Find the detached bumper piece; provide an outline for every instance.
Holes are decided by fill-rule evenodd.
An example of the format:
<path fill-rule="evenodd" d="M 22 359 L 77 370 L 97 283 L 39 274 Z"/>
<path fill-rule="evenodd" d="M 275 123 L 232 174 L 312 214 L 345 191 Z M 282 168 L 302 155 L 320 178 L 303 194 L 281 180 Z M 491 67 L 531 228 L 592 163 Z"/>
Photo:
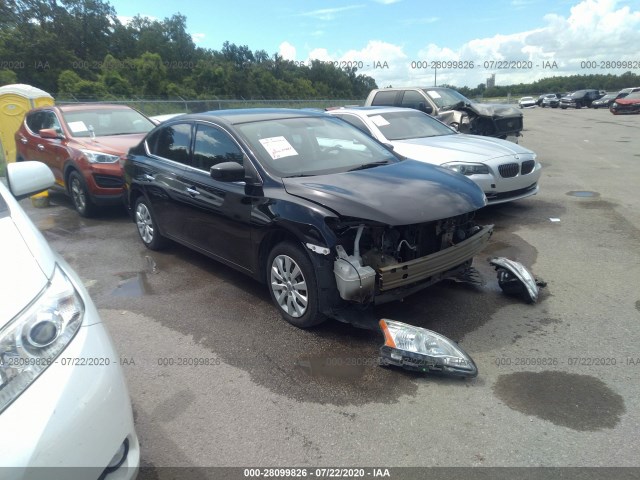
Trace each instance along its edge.
<path fill-rule="evenodd" d="M 420 258 L 403 263 L 384 267 L 379 269 L 379 290 L 382 292 L 422 281 L 430 277 L 450 270 L 462 264 L 483 250 L 493 232 L 493 225 L 483 226 L 477 233 L 462 242 L 440 251 Z"/>
<path fill-rule="evenodd" d="M 434 373 L 465 378 L 476 377 L 478 373 L 477 367 L 471 357 L 454 342 L 446 337 L 430 330 L 387 319 L 381 319 L 379 324 L 385 339 L 385 344 L 381 347 L 379 361 L 382 366 L 394 365 L 408 370 L 429 373 Z"/>

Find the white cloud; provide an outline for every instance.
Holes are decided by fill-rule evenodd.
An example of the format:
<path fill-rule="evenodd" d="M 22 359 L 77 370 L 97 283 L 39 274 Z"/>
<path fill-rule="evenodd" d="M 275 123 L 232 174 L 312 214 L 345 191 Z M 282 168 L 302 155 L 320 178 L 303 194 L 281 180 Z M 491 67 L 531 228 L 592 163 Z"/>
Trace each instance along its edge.
<path fill-rule="evenodd" d="M 312 11 L 301 13 L 300 16 L 305 16 L 312 17 L 318 20 L 322 20 L 327 21 L 333 20 L 337 14 L 347 11 L 364 7 L 364 5 L 351 5 L 349 6 L 332 8 L 320 9 Z"/>
<path fill-rule="evenodd" d="M 377 3 L 379 3 L 384 5 L 388 5 L 400 2 L 402 0 L 373 0 Z"/>
<path fill-rule="evenodd" d="M 453 83 L 460 86 L 464 85 L 473 86 L 485 81 L 491 73 L 496 73 L 496 84 L 526 83 L 552 75 L 602 73 L 624 73 L 625 70 L 585 70 L 584 61 L 637 60 L 637 45 L 640 45 L 640 11 L 631 11 L 629 6 L 617 7 L 616 0 L 584 0 L 571 8 L 569 16 L 565 17 L 555 14 L 549 14 L 544 17 L 544 26 L 537 29 L 506 35 L 499 35 L 471 40 L 455 51 L 432 43 L 419 51 L 418 57 L 433 60 L 461 60 L 474 61 L 475 68 L 462 71 L 453 69 L 438 71 L 438 83 Z M 533 68 L 515 69 L 505 69 L 485 68 L 485 61 L 530 61 Z M 422 72 L 419 78 L 433 82 L 433 70 Z M 556 63 L 557 69 L 543 68 L 544 62 Z"/>
<path fill-rule="evenodd" d="M 279 46 L 279 55 L 283 57 L 286 60 L 296 60 L 296 49 L 293 45 L 286 41 L 283 41 Z"/>
<path fill-rule="evenodd" d="M 205 40 L 206 34 L 202 33 L 195 33 L 191 35 L 193 42 L 197 44 Z"/>
<path fill-rule="evenodd" d="M 129 16 L 119 16 L 121 15 L 117 16 L 117 17 L 121 24 L 126 25 L 130 23 L 134 18 L 135 17 Z M 149 15 L 139 14 L 140 17 L 145 18 L 151 21 L 151 22 L 160 20 L 158 19 L 160 18 L 153 16 Z"/>
<path fill-rule="evenodd" d="M 325 48 L 317 48 L 309 52 L 308 59 L 309 60 L 317 60 L 328 61 L 335 60 L 332 57 Z"/>

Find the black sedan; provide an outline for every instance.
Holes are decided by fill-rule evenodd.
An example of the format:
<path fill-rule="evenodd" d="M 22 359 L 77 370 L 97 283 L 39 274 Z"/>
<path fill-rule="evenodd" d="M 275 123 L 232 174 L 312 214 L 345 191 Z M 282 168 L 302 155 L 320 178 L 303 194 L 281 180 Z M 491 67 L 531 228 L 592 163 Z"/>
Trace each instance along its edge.
<path fill-rule="evenodd" d="M 139 145 L 131 149 L 124 162 L 126 201 L 143 243 L 150 249 L 161 249 L 170 239 L 235 268 L 268 285 L 273 302 L 287 321 L 299 327 L 311 327 L 328 316 L 350 322 L 366 306 L 399 299 L 465 269 L 485 246 L 492 232 L 492 226 L 479 226 L 473 222 L 474 212 L 485 205 L 486 199 L 480 188 L 464 176 L 446 169 L 402 158 L 355 127 L 326 114 L 308 111 L 263 109 L 219 111 L 181 116 L 156 126 Z"/>

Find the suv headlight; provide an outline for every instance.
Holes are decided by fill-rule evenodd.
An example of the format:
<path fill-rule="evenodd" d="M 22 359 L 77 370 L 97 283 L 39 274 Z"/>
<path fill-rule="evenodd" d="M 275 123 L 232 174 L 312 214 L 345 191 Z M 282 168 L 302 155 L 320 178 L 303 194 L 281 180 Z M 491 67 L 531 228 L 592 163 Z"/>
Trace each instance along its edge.
<path fill-rule="evenodd" d="M 441 165 L 444 167 L 450 169 L 467 176 L 471 175 L 480 174 L 490 174 L 489 169 L 487 165 L 478 163 L 451 162 Z"/>
<path fill-rule="evenodd" d="M 106 153 L 95 151 L 83 149 L 81 151 L 90 163 L 114 163 L 118 162 L 120 157 L 117 155 L 106 154 Z"/>
<path fill-rule="evenodd" d="M 27 388 L 48 366 L 52 364 L 73 338 L 82 324 L 85 308 L 80 296 L 71 282 L 57 264 L 51 280 L 37 298 L 16 317 L 0 330 L 0 413 Z"/>

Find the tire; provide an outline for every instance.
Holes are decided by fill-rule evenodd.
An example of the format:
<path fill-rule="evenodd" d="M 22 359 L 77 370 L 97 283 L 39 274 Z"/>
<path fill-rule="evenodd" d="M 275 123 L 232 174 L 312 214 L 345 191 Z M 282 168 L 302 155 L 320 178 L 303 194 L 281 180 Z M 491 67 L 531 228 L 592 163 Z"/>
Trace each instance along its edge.
<path fill-rule="evenodd" d="M 71 173 L 68 178 L 68 191 L 71 197 L 74 207 L 80 216 L 87 217 L 87 218 L 92 217 L 95 213 L 95 206 L 91 198 L 83 178 L 80 173 L 74 170 Z"/>
<path fill-rule="evenodd" d="M 144 245 L 151 250 L 162 250 L 168 243 L 168 239 L 161 235 L 150 206 L 144 196 L 140 196 L 136 200 L 134 208 L 134 218 L 139 236 Z"/>
<path fill-rule="evenodd" d="M 308 328 L 319 324 L 327 319 L 319 311 L 319 296 L 315 271 L 310 259 L 301 248 L 289 242 L 285 242 L 275 245 L 268 257 L 266 267 L 266 279 L 272 301 L 284 319 L 293 325 L 300 328 Z"/>

